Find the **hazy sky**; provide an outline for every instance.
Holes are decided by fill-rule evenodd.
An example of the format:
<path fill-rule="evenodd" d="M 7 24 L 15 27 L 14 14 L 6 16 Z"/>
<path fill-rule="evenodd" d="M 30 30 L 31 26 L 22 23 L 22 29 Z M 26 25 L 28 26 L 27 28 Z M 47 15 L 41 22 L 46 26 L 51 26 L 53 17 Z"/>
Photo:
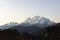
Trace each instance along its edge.
<path fill-rule="evenodd" d="M 37 15 L 46 17 L 50 19 L 50 20 L 54 20 L 56 22 L 60 22 L 60 0 L 0 0 L 0 24 L 8 23 L 8 22 L 12 21 L 21 22 L 25 20 L 26 18 L 36 16 Z"/>

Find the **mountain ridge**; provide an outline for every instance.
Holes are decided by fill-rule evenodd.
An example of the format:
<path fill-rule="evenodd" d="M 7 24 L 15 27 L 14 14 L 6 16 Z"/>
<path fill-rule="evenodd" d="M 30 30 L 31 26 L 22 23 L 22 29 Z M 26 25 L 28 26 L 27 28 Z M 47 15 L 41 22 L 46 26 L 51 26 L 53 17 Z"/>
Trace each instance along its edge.
<path fill-rule="evenodd" d="M 42 24 L 46 24 L 46 22 L 48 26 L 49 25 L 53 24 L 53 22 L 47 18 L 38 16 L 35 16 L 31 18 L 27 18 L 23 23 L 35 24 L 37 23 Z M 54 23 L 55 23 L 55 22 L 54 21 Z"/>

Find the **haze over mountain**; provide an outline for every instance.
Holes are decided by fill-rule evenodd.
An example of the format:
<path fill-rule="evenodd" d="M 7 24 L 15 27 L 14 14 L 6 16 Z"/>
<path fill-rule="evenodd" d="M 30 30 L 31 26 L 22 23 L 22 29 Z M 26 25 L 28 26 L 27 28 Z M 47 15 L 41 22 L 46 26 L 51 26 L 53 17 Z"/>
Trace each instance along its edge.
<path fill-rule="evenodd" d="M 10 23 L 5 24 L 1 26 L 0 25 L 0 29 L 8 29 L 12 27 L 17 25 L 19 23 L 14 22 L 10 22 Z"/>
<path fill-rule="evenodd" d="M 32 17 L 36 15 L 47 17 L 50 19 L 54 20 L 56 22 L 60 22 L 60 0 L 54 0 L 56 1 L 52 0 L 5 0 L 7 1 L 3 0 L 0 0 L 0 25 L 2 25 L 6 23 L 13 21 L 12 20 L 16 22 L 20 22 L 20 23 L 24 21 L 27 17 Z"/>

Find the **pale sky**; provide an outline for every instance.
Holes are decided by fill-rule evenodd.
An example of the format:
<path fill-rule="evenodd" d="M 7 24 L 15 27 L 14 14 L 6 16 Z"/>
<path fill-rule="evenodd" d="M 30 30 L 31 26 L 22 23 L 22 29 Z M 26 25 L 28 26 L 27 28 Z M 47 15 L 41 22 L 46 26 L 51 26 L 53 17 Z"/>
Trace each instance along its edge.
<path fill-rule="evenodd" d="M 19 23 L 24 21 L 26 18 L 36 16 L 37 15 L 48 18 L 51 20 L 55 21 L 56 22 L 60 22 L 60 0 L 0 0 L 0 25 L 3 24 L 10 22 L 16 21 L 14 22 L 19 22 Z"/>

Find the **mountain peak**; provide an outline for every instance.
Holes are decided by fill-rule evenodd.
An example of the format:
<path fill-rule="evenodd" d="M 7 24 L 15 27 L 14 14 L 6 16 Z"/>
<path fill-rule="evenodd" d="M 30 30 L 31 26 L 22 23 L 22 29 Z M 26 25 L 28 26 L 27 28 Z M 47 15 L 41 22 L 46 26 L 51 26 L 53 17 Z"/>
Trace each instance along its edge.
<path fill-rule="evenodd" d="M 48 18 L 38 16 L 34 16 L 34 17 L 26 19 L 26 21 L 24 23 L 34 24 L 39 23 L 40 24 L 44 24 L 48 25 L 52 24 L 52 20 L 51 22 Z"/>
<path fill-rule="evenodd" d="M 40 18 L 40 16 L 35 16 L 32 18 Z"/>
<path fill-rule="evenodd" d="M 30 17 L 26 19 L 24 23 L 28 23 L 32 20 L 31 19 Z"/>

